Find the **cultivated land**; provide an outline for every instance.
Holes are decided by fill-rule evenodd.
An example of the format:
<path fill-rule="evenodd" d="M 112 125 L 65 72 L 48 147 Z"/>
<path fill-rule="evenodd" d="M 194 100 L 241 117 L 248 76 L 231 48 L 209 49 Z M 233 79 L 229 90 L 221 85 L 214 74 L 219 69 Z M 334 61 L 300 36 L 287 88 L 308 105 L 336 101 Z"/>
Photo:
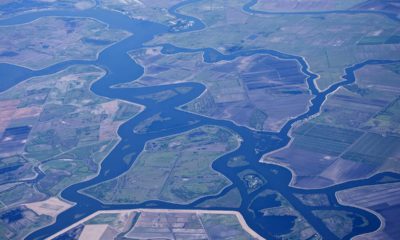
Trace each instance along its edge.
<path fill-rule="evenodd" d="M 294 60 L 283 60 L 269 55 L 261 54 L 236 58 L 230 61 L 220 61 L 212 64 L 204 62 L 201 52 L 193 53 L 183 53 L 167 55 L 161 53 L 161 48 L 147 48 L 130 53 L 131 57 L 145 68 L 145 74 L 135 82 L 125 85 L 136 86 L 149 86 L 160 85 L 178 82 L 201 82 L 208 88 L 205 94 L 183 107 L 184 110 L 214 118 L 230 120 L 253 129 L 274 131 L 278 131 L 285 122 L 290 118 L 305 112 L 309 101 L 311 97 L 308 91 L 305 80 L 306 76 L 301 72 L 299 63 Z"/>
<path fill-rule="evenodd" d="M 110 211 L 106 211 L 98 212 L 90 216 L 59 233 L 55 234 L 54 239 L 63 239 L 66 237 L 77 239 L 89 239 L 93 240 L 108 239 L 148 239 L 213 239 L 239 239 L 243 240 L 252 239 L 263 239 L 249 228 L 240 214 L 236 212 L 226 211 L 186 210 L 136 209 L 138 210 Z"/>
<path fill-rule="evenodd" d="M 381 228 L 376 232 L 359 236 L 354 239 L 358 240 L 365 239 L 372 239 L 376 240 L 385 239 L 392 240 L 400 238 L 400 231 L 398 227 L 398 217 L 400 213 L 400 183 L 387 184 L 361 187 L 338 192 L 337 196 L 341 203 L 353 206 L 359 206 L 370 209 L 379 214 L 383 219 Z"/>
<path fill-rule="evenodd" d="M 214 160 L 221 155 L 233 150 L 239 145 L 239 141 L 238 137 L 225 129 L 212 126 L 204 126 L 179 135 L 153 140 L 146 144 L 145 149 L 129 170 L 124 174 L 115 179 L 100 184 L 85 190 L 85 193 L 107 203 L 140 203 L 149 200 L 161 200 L 180 203 L 188 203 L 200 197 L 210 195 L 216 194 L 230 183 L 227 179 L 212 169 L 211 165 Z"/>
<path fill-rule="evenodd" d="M 399 152 L 400 146 L 399 126 L 400 110 L 399 98 L 400 64 L 394 63 L 383 65 L 369 65 L 364 67 L 356 72 L 356 83 L 340 89 L 330 96 L 323 107 L 320 115 L 295 127 L 292 133 L 293 140 L 289 147 L 265 156 L 264 161 L 275 162 L 286 165 L 297 174 L 294 185 L 307 188 L 318 188 L 345 181 L 366 177 L 378 172 L 387 171 L 400 172 Z"/>
<path fill-rule="evenodd" d="M 259 1 L 252 7 L 254 10 L 272 12 L 317 12 L 324 11 L 347 10 L 353 8 L 359 4 L 365 2 L 365 0 L 349 0 L 345 1 L 337 0 L 329 0 L 325 1 L 317 0 L 274 0 L 270 1 Z"/>
<path fill-rule="evenodd" d="M 242 11 L 242 7 L 247 1 L 234 0 L 230 1 L 215 0 L 213 1 L 201 1 L 185 6 L 179 10 L 183 13 L 200 19 L 208 26 L 204 30 L 179 34 L 167 34 L 158 37 L 149 44 L 169 43 L 179 47 L 194 48 L 205 48 L 210 47 L 226 53 L 251 49 L 270 49 L 304 57 L 313 72 L 321 76 L 317 81 L 319 89 L 324 89 L 333 83 L 340 81 L 344 68 L 369 59 L 397 59 L 395 52 L 399 52 L 399 47 L 397 33 L 399 29 L 399 23 L 385 16 L 376 14 L 332 14 L 322 15 L 302 14 L 298 15 L 288 14 L 248 14 Z"/>
<path fill-rule="evenodd" d="M 95 5 L 95 0 L 82 0 L 78 1 L 74 0 L 35 0 L 23 1 L 5 0 L 0 1 L 0 18 L 7 18 L 24 13 L 25 12 L 38 11 L 58 9 L 65 9 L 82 10 L 94 7 Z"/>
<path fill-rule="evenodd" d="M 135 115 L 140 111 L 140 107 L 120 101 L 112 100 L 94 95 L 89 89 L 93 82 L 104 75 L 104 71 L 96 67 L 90 66 L 74 66 L 53 75 L 30 79 L 0 94 L 0 157 L 1 183 L 0 198 L 3 205 L 0 212 L 0 219 L 22 208 L 21 204 L 35 202 L 39 205 L 50 196 L 55 196 L 66 187 L 96 174 L 99 164 L 119 139 L 116 131 L 121 124 Z M 25 223 L 27 217 L 33 214 L 19 214 L 20 218 L 11 218 L 0 222 L 1 228 L 5 230 L 0 233 L 0 237 L 19 239 L 21 235 L 15 230 L 33 227 Z M 54 213 L 47 212 L 38 216 L 54 217 Z M 37 181 L 28 179 L 34 179 L 38 174 L 42 176 Z M 35 226 L 42 225 L 46 222 L 37 222 Z M 49 204 L 50 212 L 53 204 Z M 29 209 L 22 212 L 30 212 Z"/>
<path fill-rule="evenodd" d="M 41 69 L 59 62 L 70 60 L 93 60 L 97 58 L 97 54 L 108 46 L 127 37 L 130 33 L 118 30 L 111 30 L 104 24 L 92 19 L 82 18 L 50 17 L 44 17 L 29 23 L 16 26 L 6 26 L 0 27 L 1 34 L 0 37 L 0 63 L 7 63 L 14 64 L 33 69 Z M 47 39 L 43 42 L 43 36 Z"/>
<path fill-rule="evenodd" d="M 23 205 L 9 210 L 5 212 L 3 210 L 0 219 L 0 239 L 23 239 L 26 235 L 35 230 L 41 227 L 43 227 L 51 223 L 53 219 L 47 215 L 40 215 Z M 20 193 L 21 195 L 26 193 Z"/>
<path fill-rule="evenodd" d="M 51 197 L 51 198 L 38 202 L 34 202 L 26 204 L 24 205 L 26 206 L 30 209 L 37 213 L 39 215 L 46 215 L 50 216 L 54 218 L 57 217 L 58 214 L 67 209 L 71 206 L 70 204 L 60 200 L 56 197 Z"/>

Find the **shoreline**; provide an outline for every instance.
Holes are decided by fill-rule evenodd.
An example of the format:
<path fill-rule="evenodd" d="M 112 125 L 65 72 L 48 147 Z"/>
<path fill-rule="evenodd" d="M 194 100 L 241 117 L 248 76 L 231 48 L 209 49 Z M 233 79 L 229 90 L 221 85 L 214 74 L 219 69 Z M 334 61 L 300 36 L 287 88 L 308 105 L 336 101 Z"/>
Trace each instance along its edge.
<path fill-rule="evenodd" d="M 375 233 L 382 232 L 386 225 L 386 223 L 385 219 L 382 215 L 375 211 L 365 207 L 358 205 L 349 203 L 345 201 L 340 197 L 340 193 L 345 191 L 347 190 L 341 190 L 336 192 L 335 191 L 335 196 L 338 203 L 345 206 L 348 206 L 361 209 L 365 211 L 369 212 L 379 218 L 380 224 L 379 228 L 372 232 L 366 233 L 352 237 L 351 240 L 363 239 L 362 238 L 362 237 L 367 235 Z M 356 187 L 359 188 L 361 187 Z M 351 188 L 354 189 L 356 188 Z"/>

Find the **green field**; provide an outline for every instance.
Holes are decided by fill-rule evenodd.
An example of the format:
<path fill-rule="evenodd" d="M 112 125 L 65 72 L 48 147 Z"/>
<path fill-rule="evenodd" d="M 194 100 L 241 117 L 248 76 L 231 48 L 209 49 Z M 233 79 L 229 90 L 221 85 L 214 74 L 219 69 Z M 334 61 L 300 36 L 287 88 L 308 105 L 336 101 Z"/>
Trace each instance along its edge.
<path fill-rule="evenodd" d="M 196 206 L 201 207 L 205 207 L 203 208 L 212 207 L 227 207 L 236 208 L 240 207 L 242 200 L 240 193 L 237 189 L 233 189 L 224 195 L 224 196 L 214 199 L 207 200 Z"/>
<path fill-rule="evenodd" d="M 356 71 L 356 83 L 341 88 L 329 97 L 323 106 L 320 114 L 316 117 L 296 126 L 292 132 L 293 140 L 289 148 L 283 149 L 265 157 L 266 161 L 284 163 L 294 170 L 297 175 L 302 177 L 301 181 L 296 181 L 296 185 L 304 187 L 318 188 L 340 182 L 366 177 L 382 171 L 400 172 L 400 165 L 397 160 L 400 154 L 398 150 L 400 146 L 399 125 L 397 121 L 400 117 L 398 93 L 399 89 L 398 82 L 400 78 L 399 63 L 380 65 L 368 65 Z"/>
<path fill-rule="evenodd" d="M 161 85 L 179 82 L 198 82 L 203 84 L 208 88 L 205 93 L 182 107 L 183 110 L 219 119 L 226 119 L 253 129 L 278 131 L 287 120 L 305 111 L 311 97 L 305 82 L 305 75 L 301 72 L 299 63 L 294 60 L 285 60 L 264 54 L 238 57 L 229 61 L 222 61 L 212 64 L 204 62 L 201 52 L 192 53 L 162 54 L 160 47 L 151 47 L 130 52 L 130 56 L 145 68 L 145 73 L 136 81 L 121 85 L 133 87 Z M 174 94 L 173 90 L 154 97 L 160 101 Z M 145 130 L 148 119 L 142 123 L 136 131 Z M 267 102 L 274 102 L 274 104 L 264 104 Z"/>
<path fill-rule="evenodd" d="M 46 196 L 46 195 L 37 191 L 32 185 L 24 183 L 17 183 L 17 184 L 11 187 L 0 192 L 0 196 L 1 202 L 7 206 L 17 206 L 20 204 L 28 202 L 33 202 L 43 200 Z"/>
<path fill-rule="evenodd" d="M 108 181 L 87 189 L 84 192 L 104 202 L 111 203 L 139 203 L 148 200 L 155 199 L 167 201 L 183 203 L 190 202 L 202 196 L 211 195 L 217 193 L 230 183 L 228 180 L 218 173 L 211 169 L 212 162 L 219 156 L 232 150 L 238 146 L 239 142 L 237 136 L 222 128 L 211 126 L 205 126 L 174 136 L 153 140 L 147 143 L 145 149 L 127 173 L 115 179 Z"/>
<path fill-rule="evenodd" d="M 102 160 L 115 145 L 119 139 L 116 131 L 121 124 L 135 115 L 141 110 L 138 106 L 115 100 L 112 100 L 94 95 L 89 89 L 93 82 L 104 75 L 104 71 L 96 67 L 90 66 L 73 66 L 61 72 L 48 76 L 31 78 L 0 94 L 0 106 L 2 110 L 0 114 L 0 132 L 10 132 L 10 140 L 3 142 L 0 151 L 1 164 L 0 169 L 12 168 L 0 176 L 0 183 L 12 181 L 20 181 L 34 178 L 39 170 L 33 170 L 34 166 L 44 173 L 44 177 L 34 184 L 21 183 L 14 185 L 0 185 L 0 201 L 7 207 L 1 209 L 0 215 L 6 214 L 7 209 L 13 207 L 17 208 L 26 203 L 41 201 L 58 194 L 66 187 L 95 175 Z M 25 129 L 26 133 L 24 139 L 14 140 L 11 129 Z M 37 225 L 30 223 L 25 225 L 18 223 L 20 232 L 30 231 Z M 12 228 L 13 224 L 9 224 L 4 230 L 14 232 Z M 44 214 L 42 218 L 53 218 Z M 20 221 L 27 221 L 25 215 Z"/>
<path fill-rule="evenodd" d="M 255 239 L 243 229 L 236 216 L 227 214 L 200 214 L 199 216 L 204 227 L 205 228 L 210 239 L 233 239 L 242 240 Z"/>
<path fill-rule="evenodd" d="M 51 223 L 52 218 L 46 215 L 39 215 L 24 206 L 19 206 L 21 207 L 16 207 L 10 208 L 2 212 L 2 219 L 0 219 L 0 239 L 23 239 L 31 232 L 37 229 L 45 226 Z"/>
<path fill-rule="evenodd" d="M 217 0 L 208 0 L 194 3 L 186 6 L 180 10 L 181 12 L 201 19 L 209 27 L 201 31 L 183 33 L 178 35 L 166 34 L 155 39 L 149 44 L 169 43 L 180 47 L 195 48 L 204 48 L 211 47 L 223 52 L 228 52 L 232 49 L 246 50 L 251 49 L 272 49 L 286 53 L 304 57 L 313 72 L 321 76 L 317 81 L 319 88 L 324 89 L 333 83 L 340 81 L 343 74 L 343 69 L 351 65 L 370 59 L 396 59 L 397 55 L 392 53 L 398 51 L 398 46 L 389 44 L 367 45 L 359 45 L 358 43 L 363 37 L 373 36 L 388 40 L 398 29 L 398 23 L 386 17 L 376 14 L 329 14 L 319 17 L 304 14 L 300 15 L 288 14 L 275 15 L 247 14 L 240 10 L 245 3 L 239 0 L 227 1 Z"/>
<path fill-rule="evenodd" d="M 69 60 L 93 60 L 97 58 L 97 54 L 104 49 L 114 43 L 128 37 L 130 33 L 119 30 L 110 30 L 105 24 L 89 18 L 73 18 L 51 17 L 44 17 L 32 22 L 21 25 L 17 28 L 14 26 L 8 26 L 0 27 L 1 34 L 0 37 L 0 46 L 7 46 L 7 50 L 3 51 L 9 53 L 2 55 L 3 49 L 0 49 L 0 62 L 14 64 L 33 69 L 41 69 L 57 63 Z M 36 34 L 20 34 L 21 32 L 30 33 L 34 32 Z M 43 36 L 46 36 L 46 41 L 43 43 Z"/>
<path fill-rule="evenodd" d="M 9 17 L 14 17 L 21 14 L 32 11 L 55 10 L 83 10 L 87 9 L 92 8 L 96 5 L 95 0 L 83 0 L 79 1 L 73 0 L 59 0 L 55 1 L 49 0 L 51 1 L 45 0 L 46 1 L 40 0 L 31 0 L 28 5 L 24 2 L 6 0 L 0 2 L 0 19 L 11 18 Z M 10 2 L 13 6 L 12 11 L 10 11 Z"/>
<path fill-rule="evenodd" d="M 346 10 L 356 6 L 366 1 L 364 0 L 349 0 L 345 1 L 337 0 L 322 1 L 318 0 L 296 1 L 290 0 L 273 0 L 268 2 L 262 1 L 258 1 L 253 7 L 254 10 L 272 12 L 318 12 L 329 11 Z"/>

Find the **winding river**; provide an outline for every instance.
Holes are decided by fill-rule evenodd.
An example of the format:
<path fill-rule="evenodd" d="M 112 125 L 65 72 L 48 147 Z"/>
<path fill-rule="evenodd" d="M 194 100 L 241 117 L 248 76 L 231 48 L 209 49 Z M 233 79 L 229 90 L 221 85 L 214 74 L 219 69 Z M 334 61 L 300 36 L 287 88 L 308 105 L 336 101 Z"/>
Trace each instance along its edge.
<path fill-rule="evenodd" d="M 75 60 L 63 62 L 37 71 L 9 64 L 0 64 L 0 74 L 2 78 L 0 91 L 3 91 L 28 78 L 36 76 L 42 76 L 58 72 L 72 65 L 81 64 L 91 64 L 107 69 L 107 74 L 92 85 L 91 90 L 98 95 L 144 105 L 146 108 L 139 115 L 123 124 L 118 131 L 121 141 L 104 160 L 97 176 L 89 180 L 75 184 L 63 190 L 60 196 L 76 205 L 60 214 L 52 225 L 40 229 L 30 234 L 26 239 L 43 239 L 65 228 L 79 220 L 99 210 L 109 210 L 143 208 L 232 210 L 241 212 L 249 226 L 262 236 L 269 239 L 276 239 L 271 231 L 271 223 L 255 211 L 272 205 L 274 201 L 260 199 L 258 194 L 267 189 L 275 190 L 284 196 L 297 211 L 326 239 L 338 239 L 318 218 L 311 213 L 319 207 L 304 206 L 293 194 L 300 193 L 323 193 L 329 196 L 330 206 L 319 208 L 323 210 L 345 210 L 368 219 L 368 225 L 355 224 L 352 233 L 344 238 L 348 239 L 359 234 L 374 231 L 380 227 L 380 220 L 372 213 L 364 210 L 339 204 L 335 196 L 337 191 L 360 186 L 379 184 L 385 176 L 390 176 L 395 181 L 400 181 L 400 175 L 392 173 L 381 173 L 367 179 L 353 181 L 322 189 L 312 190 L 298 189 L 290 186 L 292 175 L 288 169 L 277 165 L 260 163 L 259 159 L 266 153 L 286 146 L 290 142 L 289 132 L 294 124 L 318 113 L 328 94 L 332 93 L 340 87 L 355 81 L 354 71 L 367 65 L 391 63 L 395 61 L 369 60 L 346 69 L 346 74 L 341 81 L 331 86 L 326 91 L 319 91 L 313 83 L 317 76 L 309 71 L 306 63 L 302 57 L 290 55 L 271 50 L 263 50 L 241 51 L 226 55 L 220 53 L 213 49 L 184 49 L 165 44 L 162 49 L 170 54 L 184 52 L 202 52 L 206 62 L 213 62 L 257 54 L 268 54 L 279 58 L 296 60 L 301 66 L 301 70 L 307 77 L 308 86 L 313 98 L 307 112 L 288 121 L 279 132 L 262 132 L 251 130 L 228 121 L 213 119 L 179 110 L 178 107 L 191 101 L 201 95 L 205 89 L 204 85 L 197 83 L 182 83 L 159 86 L 136 88 L 116 88 L 112 85 L 126 83 L 139 78 L 143 73 L 143 67 L 132 61 L 127 52 L 141 47 L 155 36 L 170 31 L 166 26 L 146 21 L 135 20 L 116 12 L 96 8 L 82 11 L 45 11 L 28 13 L 0 21 L 0 26 L 12 25 L 26 23 L 45 16 L 61 16 L 90 17 L 108 24 L 110 28 L 122 29 L 133 33 L 133 35 L 109 47 L 99 54 L 98 59 L 93 61 Z M 238 149 L 217 159 L 211 167 L 228 178 L 233 183 L 216 196 L 206 196 L 189 204 L 176 204 L 153 200 L 138 204 L 104 204 L 78 191 L 116 177 L 127 171 L 143 149 L 147 141 L 169 135 L 181 133 L 204 125 L 212 125 L 224 127 L 240 135 L 243 141 Z M 239 208 L 201 208 L 196 205 L 207 200 L 221 197 L 234 188 L 238 189 L 243 200 Z M 252 170 L 268 181 L 261 188 L 251 193 L 247 193 L 247 187 L 237 174 L 244 170 Z M 140 134 L 135 133 L 131 130 L 143 121 L 157 113 L 171 119 L 161 126 L 154 126 L 148 133 Z M 162 102 L 158 102 L 142 96 L 167 90 L 173 90 L 183 86 L 191 89 L 185 93 L 179 93 L 175 96 Z M 182 19 L 194 22 L 193 26 L 183 31 L 199 30 L 205 27 L 198 19 L 177 13 L 177 9 L 195 1 L 189 0 L 170 8 L 170 13 Z M 244 155 L 248 165 L 240 167 L 229 167 L 227 163 L 231 157 Z M 129 165 L 123 162 L 123 157 L 133 152 Z M 253 12 L 250 8 L 252 2 L 244 7 L 244 11 Z M 286 225 L 277 218 L 275 224 Z M 122 147 L 128 144 L 132 146 L 129 150 Z"/>

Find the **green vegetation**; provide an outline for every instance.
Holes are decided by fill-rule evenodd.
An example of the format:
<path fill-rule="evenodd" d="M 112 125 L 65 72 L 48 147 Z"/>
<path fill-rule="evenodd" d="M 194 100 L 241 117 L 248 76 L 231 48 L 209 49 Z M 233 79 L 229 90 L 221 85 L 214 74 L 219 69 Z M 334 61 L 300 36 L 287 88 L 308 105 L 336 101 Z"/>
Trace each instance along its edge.
<path fill-rule="evenodd" d="M 311 206 L 330 206 L 330 202 L 327 195 L 325 194 L 295 194 L 295 195 L 304 205 Z"/>
<path fill-rule="evenodd" d="M 24 159 L 20 156 L 10 156 L 12 157 L 7 157 L 1 158 L 0 165 L 0 172 L 1 170 L 5 171 L 0 174 L 0 184 L 7 182 L 14 179 L 30 179 L 34 177 L 35 177 L 35 172 L 34 172 L 32 163 Z M 8 170 L 5 169 L 10 169 Z"/>
<path fill-rule="evenodd" d="M 130 56 L 137 62 L 146 68 L 143 76 L 134 82 L 121 85 L 133 87 L 161 85 L 178 82 L 198 82 L 204 84 L 208 90 L 198 98 L 183 106 L 181 109 L 214 118 L 230 120 L 253 129 L 264 130 L 278 130 L 290 118 L 304 112 L 309 103 L 310 97 L 305 80 L 305 75 L 301 72 L 299 63 L 294 60 L 283 60 L 264 54 L 238 57 L 230 61 L 223 61 L 213 64 L 205 63 L 200 52 L 196 53 L 181 53 L 169 55 L 162 54 L 160 47 L 153 47 L 130 52 Z M 163 94 L 159 101 L 175 93 L 171 91 Z M 274 104 L 264 104 L 267 102 L 274 102 Z M 279 85 L 278 82 L 285 82 Z"/>
<path fill-rule="evenodd" d="M 204 126 L 179 135 L 153 140 L 147 143 L 144 151 L 135 162 L 127 173 L 115 179 L 100 184 L 85 190 L 86 193 L 104 202 L 111 203 L 137 203 L 152 199 L 156 199 L 182 203 L 190 202 L 202 196 L 216 194 L 228 184 L 228 180 L 218 173 L 212 170 L 211 165 L 214 160 L 219 156 L 232 150 L 238 146 L 238 138 L 230 132 L 222 128 L 211 126 Z"/>
<path fill-rule="evenodd" d="M 244 183 L 245 183 L 247 187 L 247 191 L 250 193 L 258 189 L 267 182 L 266 181 L 266 180 L 256 172 L 252 170 L 246 169 L 238 174 L 238 175 Z"/>
<path fill-rule="evenodd" d="M 374 185 L 366 186 L 349 189 L 341 191 L 336 194 L 341 203 L 344 204 L 359 206 L 369 209 L 379 214 L 383 217 L 385 222 L 384 227 L 375 232 L 368 234 L 367 236 L 372 239 L 377 239 L 384 238 L 387 236 L 396 236 L 400 233 L 400 229 L 398 227 L 398 215 L 400 211 L 398 207 L 400 203 L 400 183 L 393 183 Z"/>
<path fill-rule="evenodd" d="M 363 134 L 359 131 L 354 131 L 346 129 L 342 129 L 329 126 L 320 125 L 316 124 L 306 123 L 294 131 L 296 135 L 296 141 L 291 144 L 295 147 L 301 148 L 307 150 L 311 152 L 318 152 L 333 156 L 337 156 L 341 153 Z"/>
<path fill-rule="evenodd" d="M 227 207 L 236 208 L 240 207 L 242 199 L 240 193 L 238 189 L 232 189 L 227 193 L 223 196 L 219 198 L 213 199 L 208 200 L 196 206 L 205 208 L 210 207 Z"/>
<path fill-rule="evenodd" d="M 162 122 L 168 119 L 166 118 L 162 118 L 160 113 L 158 113 L 148 118 L 141 122 L 134 128 L 134 132 L 139 133 L 144 133 L 149 132 L 149 129 L 151 125 L 157 122 Z"/>
<path fill-rule="evenodd" d="M 244 230 L 235 215 L 227 214 L 200 214 L 199 216 L 204 227 L 207 231 L 208 237 L 211 239 L 229 239 L 242 240 L 255 239 L 251 235 Z"/>
<path fill-rule="evenodd" d="M 0 192 L 0 196 L 1 202 L 7 206 L 16 206 L 23 203 L 29 202 L 33 202 L 43 200 L 45 197 L 45 195 L 39 192 L 31 185 L 24 183 L 20 183 Z"/>
<path fill-rule="evenodd" d="M 302 187 L 318 188 L 341 182 L 369 176 L 382 171 L 400 172 L 400 165 L 398 161 L 400 143 L 398 118 L 400 118 L 400 111 L 398 111 L 399 100 L 398 96 L 400 75 L 400 63 L 379 65 L 368 65 L 356 71 L 356 83 L 341 88 L 333 94 L 329 96 L 322 108 L 321 114 L 295 127 L 292 133 L 294 138 L 290 146 L 265 157 L 266 161 L 285 163 L 299 176 L 295 184 Z"/>
<path fill-rule="evenodd" d="M 365 128 L 369 128 L 380 132 L 390 132 L 398 134 L 400 134 L 400 98 L 399 98 L 394 101 L 388 106 L 377 114 L 372 118 L 365 124 Z"/>
<path fill-rule="evenodd" d="M 38 215 L 34 212 L 24 206 L 19 207 L 14 207 L 2 212 L 0 216 L 0 239 L 24 239 L 24 237 L 32 231 L 41 227 L 43 227 L 51 223 L 52 219 L 51 217 L 44 215 Z"/>
<path fill-rule="evenodd" d="M 97 215 L 94 217 L 85 222 L 85 224 L 111 224 L 115 222 L 113 221 L 116 221 L 119 215 L 118 213 L 103 213 L 98 215 Z"/>
<path fill-rule="evenodd" d="M 38 189 L 42 192 L 46 193 L 50 195 L 55 195 L 60 192 L 66 187 L 87 178 L 88 176 L 93 175 L 97 172 L 98 165 L 116 143 L 116 141 L 111 141 L 109 142 L 101 142 L 87 146 L 79 147 L 67 152 L 69 153 L 62 154 L 45 163 L 41 164 L 41 169 L 47 175 L 44 179 L 38 182 Z"/>
<path fill-rule="evenodd" d="M 398 23 L 385 16 L 374 14 L 329 14 L 321 16 L 302 14 L 279 14 L 274 15 L 262 14 L 247 14 L 240 10 L 245 2 L 238 0 L 229 1 L 217 0 L 205 0 L 188 5 L 179 10 L 183 13 L 197 17 L 207 24 L 208 28 L 201 31 L 190 32 L 179 34 L 167 34 L 160 36 L 149 44 L 169 43 L 180 47 L 193 48 L 213 48 L 226 52 L 238 49 L 242 50 L 255 49 L 271 49 L 303 57 L 309 63 L 311 70 L 321 76 L 317 81 L 319 88 L 324 89 L 333 83 L 340 81 L 343 74 L 343 69 L 351 65 L 370 59 L 398 59 L 397 55 L 392 53 L 398 49 L 398 45 L 388 44 L 370 45 L 366 46 L 356 44 L 364 37 L 374 36 L 389 40 L 398 28 Z M 298 6 L 310 6 L 306 4 L 298 4 Z"/>
<path fill-rule="evenodd" d="M 350 213 L 345 211 L 325 210 L 313 210 L 313 214 L 322 220 L 329 230 L 339 238 L 342 239 L 347 235 L 351 233 L 353 229 L 356 225 L 363 225 L 367 224 L 367 220 L 362 216 L 354 215 Z M 355 224 L 355 218 L 359 218 L 359 223 Z"/>
<path fill-rule="evenodd" d="M 279 193 L 275 191 L 271 190 L 266 190 L 257 195 L 257 196 L 250 206 L 253 211 L 257 211 L 262 213 L 266 217 L 272 217 L 270 216 L 279 217 L 284 217 L 288 216 L 291 217 L 295 217 L 294 223 L 289 233 L 277 236 L 282 239 L 322 239 L 319 235 L 315 230 L 293 207 L 286 198 L 285 198 Z M 255 202 L 258 201 L 270 201 L 266 199 L 272 199 L 279 206 L 275 206 L 262 209 L 257 209 Z M 273 232 L 273 229 L 267 229 L 265 230 Z"/>
<path fill-rule="evenodd" d="M 1 202 L 8 208 L 12 206 L 18 207 L 26 203 L 40 201 L 59 194 L 65 187 L 93 176 L 97 173 L 99 164 L 118 141 L 117 129 L 122 123 L 136 115 L 141 110 L 138 106 L 97 96 L 89 90 L 91 84 L 104 75 L 104 70 L 91 66 L 73 66 L 63 71 L 49 76 L 38 77 L 27 80 L 0 94 L 0 108 L 5 111 L 0 112 L 0 132 L 9 132 L 9 141 L 0 141 L 1 148 L 0 153 L 1 162 L 0 167 L 5 173 L 0 176 L 0 184 L 11 180 L 16 181 L 35 178 L 36 174 L 33 168 L 37 167 L 44 173 L 44 177 L 34 184 L 28 184 L 0 185 L 0 194 Z M 20 231 L 33 230 L 35 224 L 20 225 Z M 22 140 L 19 135 L 14 139 L 14 129 L 24 133 Z M 4 207 L 1 213 L 5 212 Z"/>
<path fill-rule="evenodd" d="M 327 11 L 346 10 L 356 6 L 357 5 L 366 1 L 367 0 L 349 0 L 345 1 L 335 0 L 326 1 L 314 0 L 308 0 L 307 2 L 303 2 L 299 3 L 299 1 L 287 0 L 273 0 L 268 2 L 262 1 L 258 1 L 253 7 L 254 10 L 273 12 L 312 12 Z"/>
<path fill-rule="evenodd" d="M 345 159 L 358 162 L 362 162 L 378 166 L 385 162 L 385 160 L 392 156 L 397 152 L 400 145 L 400 137 L 396 136 L 383 136 L 379 134 L 371 133 L 367 133 L 344 154 L 343 157 Z"/>
<path fill-rule="evenodd" d="M 54 1 L 50 0 L 31 0 L 28 4 L 25 2 L 15 1 L 9 0 L 5 0 L 0 2 L 0 19 L 13 17 L 22 13 L 32 11 L 40 11 L 52 9 L 73 10 L 83 10 L 91 8 L 95 6 L 95 0 L 83 0 L 79 1 L 73 0 L 60 0 Z"/>
<path fill-rule="evenodd" d="M 119 30 L 111 30 L 104 24 L 92 19 L 78 18 L 44 17 L 29 23 L 21 25 L 17 28 L 14 26 L 8 26 L 0 27 L 1 34 L 0 37 L 0 46 L 7 46 L 7 50 L 0 49 L 0 62 L 15 64 L 34 69 L 40 69 L 62 61 L 84 59 L 91 60 L 97 58 L 97 54 L 108 46 L 129 36 L 129 33 Z M 21 32 L 36 33 L 20 35 Z M 43 43 L 43 36 L 46 36 L 46 41 Z M 2 54 L 3 51 L 9 54 Z"/>
<path fill-rule="evenodd" d="M 142 99 L 151 100 L 158 103 L 162 102 L 171 98 L 177 95 L 177 92 L 176 92 L 172 90 L 168 90 L 164 91 L 161 91 L 156 93 L 144 95 L 143 96 L 139 96 L 136 98 Z M 136 81 L 135 82 L 136 84 Z"/>

